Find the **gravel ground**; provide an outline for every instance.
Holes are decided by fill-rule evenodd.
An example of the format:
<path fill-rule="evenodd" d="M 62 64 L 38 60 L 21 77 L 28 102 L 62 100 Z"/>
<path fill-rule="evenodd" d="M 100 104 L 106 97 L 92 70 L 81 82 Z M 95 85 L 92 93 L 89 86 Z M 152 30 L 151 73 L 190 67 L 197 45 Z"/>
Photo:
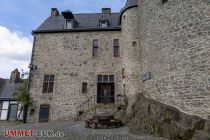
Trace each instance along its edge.
<path fill-rule="evenodd" d="M 163 139 L 155 137 L 145 136 L 138 136 L 129 135 L 128 132 L 128 128 L 126 127 L 116 128 L 102 129 L 98 129 L 84 128 L 84 123 L 82 122 L 61 121 L 60 121 L 56 122 L 44 123 L 29 123 L 25 124 L 19 123 L 1 123 L 0 121 L 0 140 L 51 140 L 163 140 Z M 40 132 L 44 132 L 41 130 L 53 130 L 54 135 L 57 131 L 62 132 L 59 134 L 64 134 L 64 136 L 52 137 L 38 137 L 37 135 L 33 137 L 21 137 L 17 138 L 5 137 L 3 136 L 4 130 L 33 130 L 35 133 L 39 131 Z"/>

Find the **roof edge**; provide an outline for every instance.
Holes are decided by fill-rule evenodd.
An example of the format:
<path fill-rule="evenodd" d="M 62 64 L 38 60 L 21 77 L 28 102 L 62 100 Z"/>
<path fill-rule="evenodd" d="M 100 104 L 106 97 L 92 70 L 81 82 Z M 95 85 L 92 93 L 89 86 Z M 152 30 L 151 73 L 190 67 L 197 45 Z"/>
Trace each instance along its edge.
<path fill-rule="evenodd" d="M 55 30 L 34 30 L 32 31 L 32 35 L 36 34 L 45 33 L 59 33 L 74 32 L 81 32 L 96 31 L 121 31 L 121 27 L 120 26 L 118 27 L 104 28 L 79 28 L 69 29 Z"/>
<path fill-rule="evenodd" d="M 121 21 L 122 15 L 126 10 L 136 7 L 138 7 L 138 5 L 136 4 L 132 5 L 131 5 L 123 8 L 120 12 L 119 21 L 120 26 L 121 25 Z"/>

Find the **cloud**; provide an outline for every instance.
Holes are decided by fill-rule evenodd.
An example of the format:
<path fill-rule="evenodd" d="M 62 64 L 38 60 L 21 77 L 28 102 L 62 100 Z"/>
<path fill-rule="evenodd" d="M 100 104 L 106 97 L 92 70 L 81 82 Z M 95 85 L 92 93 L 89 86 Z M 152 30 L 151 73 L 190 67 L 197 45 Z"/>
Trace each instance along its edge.
<path fill-rule="evenodd" d="M 32 41 L 31 37 L 25 37 L 19 32 L 13 32 L 6 28 L 7 27 L 0 26 L 0 77 L 5 78 L 9 78 L 11 71 L 18 67 L 19 70 L 24 69 L 25 71 L 29 70 L 27 68 L 28 63 L 29 65 L 32 49 Z"/>

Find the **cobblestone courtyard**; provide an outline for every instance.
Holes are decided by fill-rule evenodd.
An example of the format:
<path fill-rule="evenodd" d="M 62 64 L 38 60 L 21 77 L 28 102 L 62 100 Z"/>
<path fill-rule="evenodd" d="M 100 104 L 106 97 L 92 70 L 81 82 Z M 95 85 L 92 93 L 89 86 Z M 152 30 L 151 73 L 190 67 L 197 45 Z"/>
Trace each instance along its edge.
<path fill-rule="evenodd" d="M 14 140 L 12 139 L 19 140 L 43 140 L 47 139 L 52 140 L 79 140 L 164 140 L 160 138 L 156 138 L 148 136 L 137 136 L 139 137 L 129 135 L 128 132 L 128 128 L 126 127 L 117 128 L 101 129 L 96 129 L 84 128 L 84 124 L 85 123 L 81 122 L 60 121 L 57 122 L 43 123 L 29 123 L 25 124 L 17 123 L 0 123 L 0 140 Z M 36 137 L 30 138 L 32 137 L 18 138 L 7 138 L 3 136 L 3 131 L 6 130 L 50 130 L 59 131 L 64 133 L 64 137 L 54 137 L 56 138 L 48 137 L 49 138 L 43 137 Z"/>

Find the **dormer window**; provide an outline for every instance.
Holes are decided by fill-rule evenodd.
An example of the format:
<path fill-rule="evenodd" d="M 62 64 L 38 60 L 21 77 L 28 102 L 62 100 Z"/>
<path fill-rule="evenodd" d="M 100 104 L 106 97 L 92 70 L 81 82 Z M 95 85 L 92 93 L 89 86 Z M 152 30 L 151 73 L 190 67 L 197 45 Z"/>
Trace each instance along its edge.
<path fill-rule="evenodd" d="M 108 27 L 108 21 L 106 20 L 102 21 L 100 21 L 100 27 L 104 28 Z"/>
<path fill-rule="evenodd" d="M 73 28 L 73 24 L 72 20 L 66 20 L 66 27 L 64 28 L 68 29 L 72 29 Z"/>

